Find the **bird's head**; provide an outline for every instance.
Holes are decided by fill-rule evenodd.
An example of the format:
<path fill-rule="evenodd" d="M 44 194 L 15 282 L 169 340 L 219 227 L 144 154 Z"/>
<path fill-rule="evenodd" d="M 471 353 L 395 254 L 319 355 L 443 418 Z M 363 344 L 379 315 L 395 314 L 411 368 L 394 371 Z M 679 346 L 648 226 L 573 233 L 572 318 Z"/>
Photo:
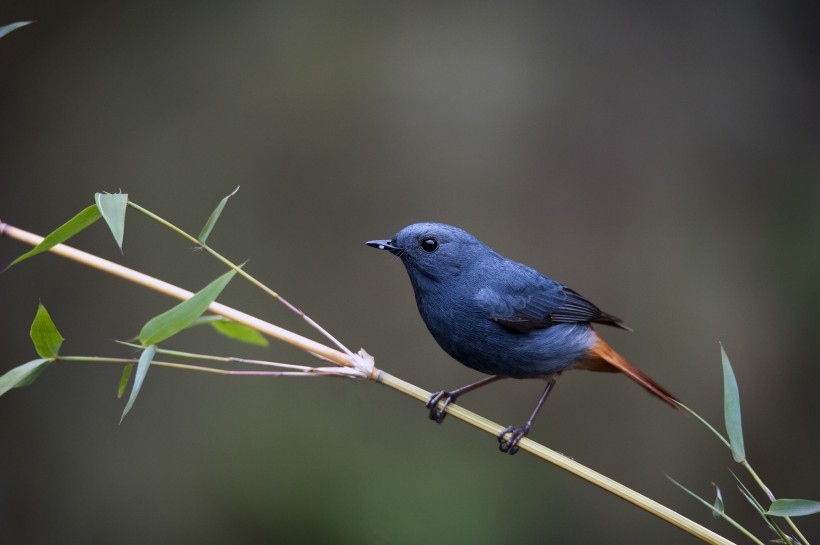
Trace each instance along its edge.
<path fill-rule="evenodd" d="M 475 237 L 463 230 L 449 225 L 438 223 L 416 223 L 402 229 L 389 240 L 379 240 L 367 241 L 367 245 L 375 248 L 389 251 L 401 259 L 413 280 L 418 281 L 420 275 L 434 281 L 444 280 L 458 275 L 478 263 L 480 255 L 491 251 Z"/>

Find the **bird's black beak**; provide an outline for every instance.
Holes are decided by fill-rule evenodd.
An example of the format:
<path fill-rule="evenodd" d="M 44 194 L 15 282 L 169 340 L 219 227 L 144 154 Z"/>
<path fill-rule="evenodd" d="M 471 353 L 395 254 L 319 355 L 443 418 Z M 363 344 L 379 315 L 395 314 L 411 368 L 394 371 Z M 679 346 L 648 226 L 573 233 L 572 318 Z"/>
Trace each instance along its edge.
<path fill-rule="evenodd" d="M 403 250 L 403 249 L 395 245 L 394 241 L 388 240 L 373 240 L 366 242 L 366 245 L 382 250 L 386 250 L 395 255 L 399 255 Z"/>

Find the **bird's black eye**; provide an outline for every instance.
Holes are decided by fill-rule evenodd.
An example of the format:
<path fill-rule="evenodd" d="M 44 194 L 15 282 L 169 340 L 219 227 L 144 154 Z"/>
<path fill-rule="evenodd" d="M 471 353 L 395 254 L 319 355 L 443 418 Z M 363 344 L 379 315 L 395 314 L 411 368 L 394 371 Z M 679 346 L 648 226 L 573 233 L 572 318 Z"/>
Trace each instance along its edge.
<path fill-rule="evenodd" d="M 434 238 L 426 238 L 421 241 L 421 246 L 424 251 L 429 252 L 433 252 L 438 248 L 439 244 L 438 240 Z"/>

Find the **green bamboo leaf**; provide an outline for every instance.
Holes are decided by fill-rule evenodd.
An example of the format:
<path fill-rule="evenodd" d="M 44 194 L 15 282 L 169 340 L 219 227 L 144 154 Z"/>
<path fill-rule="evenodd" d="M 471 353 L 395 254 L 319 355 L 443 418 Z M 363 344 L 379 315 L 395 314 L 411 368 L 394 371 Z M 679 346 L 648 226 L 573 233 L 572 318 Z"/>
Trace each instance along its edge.
<path fill-rule="evenodd" d="M 738 483 L 738 488 L 744 497 L 757 512 L 768 527 L 775 533 L 780 536 L 785 543 L 790 543 L 788 536 L 783 531 L 775 522 L 772 518 L 767 515 L 766 511 L 760 503 L 746 486 L 735 473 L 730 470 L 731 473 Z"/>
<path fill-rule="evenodd" d="M 259 331 L 240 323 L 225 319 L 211 321 L 210 324 L 216 331 L 232 339 L 249 344 L 259 346 L 268 346 L 269 342 Z"/>
<path fill-rule="evenodd" d="M 118 389 L 117 398 L 121 399 L 123 395 L 126 388 L 134 367 L 133 363 L 124 366 Z"/>
<path fill-rule="evenodd" d="M 62 343 L 64 339 L 60 334 L 53 322 L 49 314 L 43 305 L 39 304 L 38 310 L 30 329 L 30 336 L 34 344 L 36 352 L 43 358 L 53 359 L 57 356 Z"/>
<path fill-rule="evenodd" d="M 714 483 L 713 484 L 716 490 L 716 498 L 714 504 L 714 510 L 712 514 L 714 518 L 719 518 L 725 513 L 725 509 L 721 491 L 719 487 Z"/>
<path fill-rule="evenodd" d="M 0 38 L 17 29 L 30 24 L 34 21 L 21 21 L 23 22 L 18 22 L 3 26 L 0 27 Z"/>
<path fill-rule="evenodd" d="M 741 492 L 758 513 L 765 516 L 765 510 L 752 493 L 734 472 L 730 470 L 730 472 L 738 483 L 738 487 Z"/>
<path fill-rule="evenodd" d="M 132 407 L 137 397 L 156 351 L 156 346 L 152 344 L 143 351 L 138 362 L 134 382 L 130 396 L 122 415 L 120 422 L 120 425 L 124 418 Z"/>
<path fill-rule="evenodd" d="M 750 540 L 759 545 L 765 545 L 755 537 L 745 528 L 739 524 L 726 514 L 725 511 L 718 511 L 714 505 L 711 505 L 707 500 L 703 499 L 667 475 L 667 478 L 687 493 L 693 497 L 706 507 L 711 510 L 712 514 L 717 518 L 723 518 L 728 523 L 737 529 L 749 538 Z"/>
<path fill-rule="evenodd" d="M 52 360 L 47 358 L 42 358 L 31 361 L 12 369 L 0 377 L 0 395 L 4 394 L 11 389 L 30 385 L 39 375 Z"/>
<path fill-rule="evenodd" d="M 738 487 L 741 493 L 750 504 L 761 517 L 765 524 L 769 527 L 771 531 L 779 535 L 784 536 L 783 532 L 774 524 L 773 520 L 768 517 L 765 510 L 741 481 Z"/>
<path fill-rule="evenodd" d="M 199 235 L 198 239 L 201 243 L 205 243 L 222 212 L 227 203 L 228 199 L 237 193 L 240 187 L 237 187 L 234 191 L 222 199 L 212 213 Z"/>
<path fill-rule="evenodd" d="M 45 237 L 43 241 L 30 251 L 20 256 L 5 268 L 7 269 L 20 262 L 33 256 L 48 250 L 57 245 L 64 242 L 98 220 L 101 216 L 99 209 L 96 205 L 91 205 L 72 218 L 67 222 Z"/>
<path fill-rule="evenodd" d="M 192 322 L 189 327 L 193 327 L 212 323 L 213 322 L 224 320 L 228 320 L 221 316 L 210 314 L 204 314 Z"/>
<path fill-rule="evenodd" d="M 739 463 L 746 460 L 742 428 L 740 403 L 738 388 L 734 373 L 727 355 L 721 342 L 721 352 L 724 382 L 724 414 L 727 434 L 731 447 L 734 460 Z"/>
<path fill-rule="evenodd" d="M 144 346 L 156 344 L 174 335 L 187 327 L 206 311 L 210 304 L 215 300 L 234 275 L 236 271 L 232 270 L 218 278 L 187 300 L 148 321 L 142 329 L 139 335 L 140 343 Z"/>
<path fill-rule="evenodd" d="M 193 327 L 206 324 L 210 324 L 214 329 L 228 337 L 249 344 L 260 346 L 269 346 L 268 339 L 256 330 L 252 328 L 217 315 L 203 315 L 192 322 L 189 327 Z"/>
<path fill-rule="evenodd" d="M 128 201 L 128 195 L 120 193 L 118 194 L 111 194 L 95 193 L 95 200 L 97 207 L 108 225 L 122 253 L 122 248 L 125 223 L 125 217 Z"/>
<path fill-rule="evenodd" d="M 797 499 L 778 499 L 773 502 L 767 512 L 768 515 L 783 517 L 802 516 L 820 513 L 820 502 L 811 500 Z"/>
<path fill-rule="evenodd" d="M 738 488 L 741 493 L 753 508 L 760 515 L 771 530 L 777 533 L 777 531 L 770 521 L 766 516 L 766 512 L 757 500 L 743 483 L 738 480 L 739 482 Z"/>

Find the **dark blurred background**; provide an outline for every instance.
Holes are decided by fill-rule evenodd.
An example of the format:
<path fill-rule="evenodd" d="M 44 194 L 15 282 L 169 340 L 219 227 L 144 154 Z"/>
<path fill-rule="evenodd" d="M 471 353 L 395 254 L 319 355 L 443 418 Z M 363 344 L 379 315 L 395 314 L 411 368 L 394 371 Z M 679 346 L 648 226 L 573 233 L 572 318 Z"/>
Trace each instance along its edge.
<path fill-rule="evenodd" d="M 241 184 L 209 242 L 292 301 L 353 348 L 366 347 L 379 367 L 428 389 L 454 388 L 479 377 L 442 353 L 422 325 L 401 263 L 362 245 L 413 222 L 435 220 L 462 226 L 496 249 L 569 285 L 634 327 L 635 334 L 604 330 L 610 344 L 722 429 L 722 383 L 718 341 L 724 342 L 740 383 L 749 458 L 778 496 L 820 499 L 818 416 L 820 267 L 820 91 L 816 2 L 646 3 L 76 2 L 3 0 L 0 24 L 35 18 L 38 22 L 0 39 L 0 181 L 0 219 L 44 235 L 93 201 L 93 192 L 122 190 L 137 202 L 196 234 L 220 198 Z M 116 400 L 119 366 L 60 363 L 49 368 L 33 386 L 0 397 L 0 532 L 7 543 L 694 543 L 696 539 L 527 454 L 503 456 L 493 438 L 450 418 L 441 428 L 428 421 L 421 404 L 375 384 L 329 379 L 224 378 L 153 368 L 132 413 L 118 426 L 124 400 Z M 772 538 L 734 486 L 731 455 L 698 423 L 663 406 L 624 377 L 576 372 L 564 377 L 531 436 L 740 542 L 745 539 L 666 480 L 668 474 L 711 500 L 713 480 L 722 487 L 729 512 L 765 540 Z M 0 372 L 35 358 L 27 330 L 42 300 L 65 338 L 64 355 L 129 355 L 111 341 L 135 336 L 144 322 L 173 303 L 159 295 L 50 254 L 0 274 Z M 132 209 L 122 257 L 101 222 L 71 244 L 191 289 L 199 289 L 225 269 Z M 509 381 L 465 398 L 464 405 L 504 424 L 522 424 L 543 388 L 539 381 Z M 166 343 L 167 348 L 313 364 L 304 354 L 276 342 L 266 349 L 248 347 L 193 329 Z M 305 334 L 314 334 L 285 309 L 237 279 L 219 300 Z M 27 247 L 3 238 L 0 263 L 8 263 Z M 809 536 L 820 536 L 820 519 L 797 520 Z"/>

